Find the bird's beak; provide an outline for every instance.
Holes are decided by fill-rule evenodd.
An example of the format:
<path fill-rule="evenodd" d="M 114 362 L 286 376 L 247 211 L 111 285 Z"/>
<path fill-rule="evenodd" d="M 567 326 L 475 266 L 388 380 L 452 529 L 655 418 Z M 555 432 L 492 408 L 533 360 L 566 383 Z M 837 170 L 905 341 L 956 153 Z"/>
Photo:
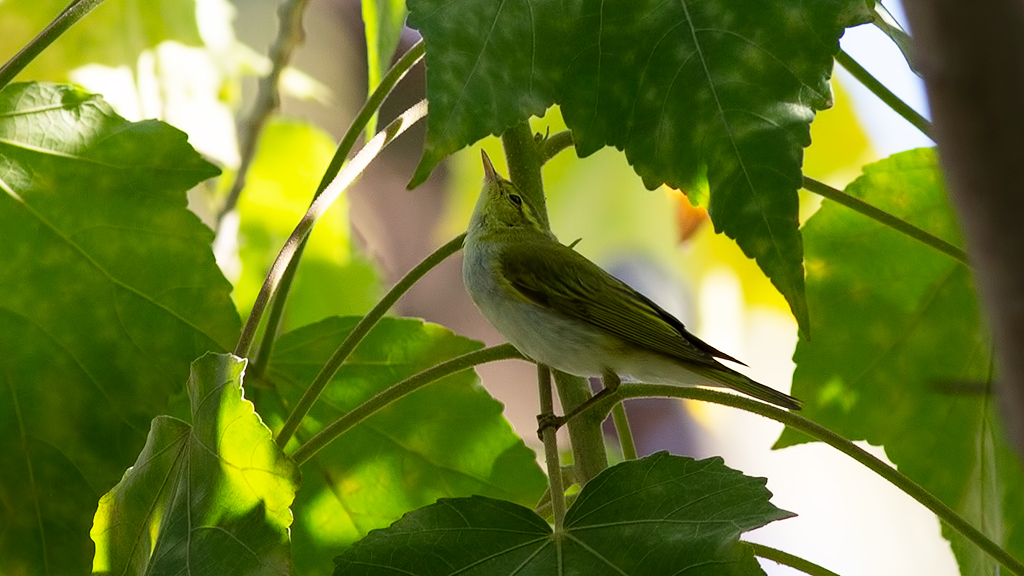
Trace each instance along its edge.
<path fill-rule="evenodd" d="M 497 175 L 492 163 L 485 151 L 481 150 L 482 159 L 485 176 L 485 179 L 489 181 L 497 179 Z"/>

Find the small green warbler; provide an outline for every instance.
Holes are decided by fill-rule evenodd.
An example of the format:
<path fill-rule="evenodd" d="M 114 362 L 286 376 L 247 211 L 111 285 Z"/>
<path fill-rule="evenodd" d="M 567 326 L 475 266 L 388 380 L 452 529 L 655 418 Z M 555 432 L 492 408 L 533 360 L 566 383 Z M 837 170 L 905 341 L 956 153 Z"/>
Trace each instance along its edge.
<path fill-rule="evenodd" d="M 607 393 L 615 390 L 622 376 L 649 383 L 726 387 L 786 409 L 799 410 L 801 401 L 757 382 L 720 363 L 717 358 L 742 363 L 690 334 L 675 317 L 568 246 L 563 245 L 541 223 L 536 209 L 514 184 L 498 175 L 485 152 L 483 156 L 485 182 L 469 224 L 464 246 L 463 278 L 467 291 L 486 319 L 526 357 L 566 373 L 587 377 L 603 376 Z M 559 422 L 579 413 L 579 408 Z"/>

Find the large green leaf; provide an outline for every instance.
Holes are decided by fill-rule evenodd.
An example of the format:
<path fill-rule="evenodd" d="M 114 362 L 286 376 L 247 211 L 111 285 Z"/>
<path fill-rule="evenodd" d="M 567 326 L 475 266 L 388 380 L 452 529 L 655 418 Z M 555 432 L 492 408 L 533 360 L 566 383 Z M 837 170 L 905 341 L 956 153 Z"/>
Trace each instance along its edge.
<path fill-rule="evenodd" d="M 112 113 L 101 99 L 66 86 L 15 83 L 0 93 L 0 239 L 5 252 L 0 275 L 0 489 L 4 528 L 0 533 L 0 573 L 83 573 L 88 567 L 92 552 L 88 532 L 97 499 L 114 485 L 142 448 L 150 419 L 166 410 L 169 396 L 180 390 L 191 361 L 207 351 L 227 348 L 238 333 L 239 321 L 229 298 L 230 287 L 218 270 L 209 245 L 214 234 L 186 209 L 185 189 L 218 173 L 187 144 L 184 134 L 158 121 L 130 123 Z"/>
<path fill-rule="evenodd" d="M 86 64 L 95 63 L 113 67 L 124 66 L 134 68 L 142 51 L 156 47 L 160 42 L 171 40 L 195 46 L 201 43 L 196 18 L 196 0 L 160 0 L 148 2 L 142 5 L 133 0 L 107 0 L 86 16 L 83 22 L 70 28 L 27 67 L 20 77 L 41 80 L 67 81 L 69 71 Z M 0 4 L 0 54 L 12 55 L 28 42 L 68 5 L 67 0 L 6 0 Z"/>
<path fill-rule="evenodd" d="M 471 370 L 439 380 L 390 405 L 340 437 L 305 464 L 305 481 L 294 507 L 297 520 L 293 529 L 296 569 L 303 574 L 329 574 L 330 564 L 323 562 L 375 528 L 386 526 L 408 511 L 435 502 L 438 498 L 479 494 L 535 506 L 547 484 L 532 454 L 502 416 L 502 406 L 486 393 Z M 437 363 L 480 348 L 480 344 L 458 336 L 441 327 L 416 320 L 385 318 L 371 331 L 346 362 L 303 423 L 297 435 L 304 440 L 383 389 Z M 281 336 L 268 368 L 269 382 L 288 405 L 293 405 L 331 354 L 357 322 L 359 318 L 332 318 Z M 282 413 L 269 394 L 257 403 L 261 414 Z"/>
<path fill-rule="evenodd" d="M 814 340 L 799 339 L 792 393 L 805 401 L 803 414 L 851 439 L 884 446 L 887 457 L 907 474 L 1020 558 L 1024 556 L 1024 477 L 1019 462 L 1005 444 L 989 389 L 984 383 L 991 381 L 990 345 L 980 318 L 968 268 L 954 259 L 828 200 L 803 228 L 807 242 L 808 298 L 812 312 Z M 957 245 L 961 241 L 941 183 L 941 175 L 931 148 L 901 153 L 864 168 L 864 175 L 849 186 L 847 192 Z M 963 574 L 994 574 L 996 569 L 989 558 L 946 527 Z M 787 429 L 779 440 L 779 447 L 807 441 L 807 437 Z"/>
<path fill-rule="evenodd" d="M 188 385 L 192 415 L 191 425 L 166 415 L 154 418 L 145 448 L 118 484 L 100 500 L 91 534 L 97 550 L 93 573 L 119 574 L 181 574 L 228 576 L 282 575 L 291 573 L 288 528 L 293 518 L 289 508 L 300 480 L 297 468 L 276 446 L 270 432 L 242 394 L 242 376 L 246 361 L 231 355 L 208 353 L 193 363 Z"/>
<path fill-rule="evenodd" d="M 807 329 L 797 191 L 800 186 L 803 148 L 810 144 L 809 125 L 816 111 L 832 103 L 828 79 L 844 28 L 871 19 L 862 0 L 832 0 L 810 3 L 751 0 L 601 2 L 593 0 L 494 3 L 488 0 L 410 0 L 410 25 L 420 30 L 426 39 L 427 93 L 430 104 L 425 152 L 412 184 L 422 182 L 441 158 L 489 134 L 497 134 L 558 102 L 581 157 L 608 145 L 621 149 L 649 189 L 664 183 L 685 190 L 706 178 L 711 190 L 709 210 L 716 229 L 735 239 L 746 255 L 754 259 L 788 301 L 802 329 Z"/>
<path fill-rule="evenodd" d="M 661 452 L 642 459 L 625 462 L 603 472 L 586 485 L 565 517 L 565 533 L 556 540 L 548 523 L 529 509 L 507 502 L 480 497 L 445 500 L 407 515 L 387 529 L 375 531 L 336 559 L 336 576 L 403 574 L 422 576 L 461 575 L 634 575 L 750 575 L 763 573 L 749 548 L 739 543 L 739 534 L 793 515 L 770 504 L 765 479 L 748 477 L 726 467 L 720 458 L 698 461 Z"/>

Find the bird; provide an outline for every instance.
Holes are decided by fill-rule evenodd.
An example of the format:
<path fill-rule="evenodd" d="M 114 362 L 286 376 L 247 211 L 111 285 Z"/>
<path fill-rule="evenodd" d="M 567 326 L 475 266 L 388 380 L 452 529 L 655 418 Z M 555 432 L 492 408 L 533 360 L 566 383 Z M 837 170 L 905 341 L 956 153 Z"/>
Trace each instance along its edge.
<path fill-rule="evenodd" d="M 677 318 L 573 249 L 561 243 L 542 220 L 536 205 L 511 182 L 497 173 L 486 152 L 482 152 L 484 183 L 468 225 L 464 243 L 463 278 L 467 292 L 480 312 L 517 350 L 534 362 L 577 376 L 603 378 L 604 390 L 573 411 L 550 422 L 556 428 L 617 388 L 623 377 L 646 383 L 724 387 L 788 410 L 800 410 L 800 400 L 764 385 L 723 364 L 721 360 L 745 364 L 692 335 Z"/>

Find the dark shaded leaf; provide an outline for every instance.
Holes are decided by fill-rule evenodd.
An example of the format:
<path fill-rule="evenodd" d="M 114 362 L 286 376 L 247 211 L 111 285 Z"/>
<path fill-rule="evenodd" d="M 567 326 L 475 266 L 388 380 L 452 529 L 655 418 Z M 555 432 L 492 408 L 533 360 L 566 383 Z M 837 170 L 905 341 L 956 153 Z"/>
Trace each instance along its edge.
<path fill-rule="evenodd" d="M 335 575 L 405 574 L 423 576 L 486 574 L 547 575 L 659 575 L 684 573 L 690 575 L 744 575 L 763 574 L 750 549 L 738 542 L 741 533 L 793 515 L 771 505 L 764 479 L 747 477 L 724 466 L 720 457 L 699 461 L 662 452 L 639 460 L 625 462 L 601 473 L 585 486 L 565 518 L 565 533 L 556 540 L 549 525 L 532 511 L 511 503 L 486 498 L 448 499 L 406 515 L 389 528 L 373 532 L 336 559 Z"/>
<path fill-rule="evenodd" d="M 649 189 L 664 184 L 685 190 L 707 178 L 711 192 L 709 211 L 716 229 L 734 239 L 748 257 L 753 258 L 787 300 L 802 330 L 809 328 L 804 293 L 801 238 L 798 226 L 798 204 L 803 148 L 810 144 L 809 125 L 816 111 L 832 104 L 828 80 L 843 28 L 870 20 L 870 14 L 861 0 L 834 0 L 800 4 L 770 0 L 719 0 L 695 3 L 668 3 L 655 0 L 607 3 L 594 0 L 521 2 L 410 0 L 410 25 L 420 30 L 426 39 L 427 91 L 430 107 L 425 153 L 411 185 L 421 183 L 443 157 L 489 134 L 496 134 L 558 103 L 582 157 L 608 145 L 621 149 Z"/>

